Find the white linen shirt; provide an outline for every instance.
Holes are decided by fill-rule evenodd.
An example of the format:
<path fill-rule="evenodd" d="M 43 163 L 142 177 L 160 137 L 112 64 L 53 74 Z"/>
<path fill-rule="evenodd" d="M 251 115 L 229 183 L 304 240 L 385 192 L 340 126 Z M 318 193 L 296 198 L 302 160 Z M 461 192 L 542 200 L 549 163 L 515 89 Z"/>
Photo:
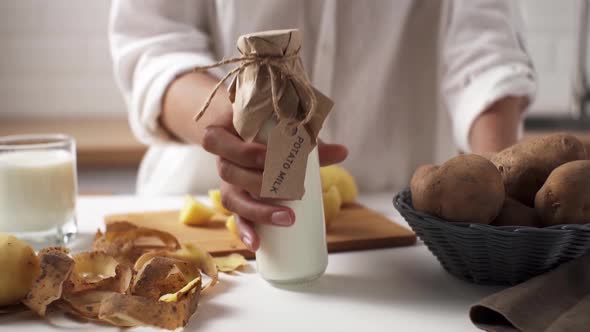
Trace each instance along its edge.
<path fill-rule="evenodd" d="M 344 165 L 357 179 L 363 191 L 386 190 L 405 186 L 418 164 L 443 161 L 459 150 L 469 151 L 468 135 L 474 119 L 492 103 L 508 95 L 533 97 L 535 90 L 534 71 L 524 46 L 516 4 L 513 0 L 380 0 L 366 1 L 344 0 L 174 0 L 114 0 L 112 6 L 109 31 L 115 76 L 127 102 L 131 127 L 137 137 L 150 146 L 139 170 L 138 194 L 163 194 L 200 193 L 218 185 L 214 158 L 199 147 L 174 142 L 159 123 L 163 95 L 169 84 L 178 76 L 193 68 L 238 55 L 235 44 L 238 37 L 246 33 L 272 29 L 299 28 L 303 36 L 301 56 L 314 86 L 335 101 L 335 106 L 320 135 L 325 141 L 345 144 L 351 152 Z M 230 66 L 212 70 L 211 74 L 221 77 Z"/>

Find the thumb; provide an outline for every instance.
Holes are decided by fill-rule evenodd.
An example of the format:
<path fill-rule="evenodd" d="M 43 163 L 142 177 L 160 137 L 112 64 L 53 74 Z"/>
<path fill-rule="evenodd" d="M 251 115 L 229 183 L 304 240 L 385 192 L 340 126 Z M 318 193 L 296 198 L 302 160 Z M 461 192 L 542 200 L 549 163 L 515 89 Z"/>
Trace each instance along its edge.
<path fill-rule="evenodd" d="M 345 160 L 348 154 L 348 149 L 344 145 L 338 144 L 328 144 L 318 139 L 318 151 L 320 163 L 321 166 L 327 166 L 333 164 L 339 163 Z"/>

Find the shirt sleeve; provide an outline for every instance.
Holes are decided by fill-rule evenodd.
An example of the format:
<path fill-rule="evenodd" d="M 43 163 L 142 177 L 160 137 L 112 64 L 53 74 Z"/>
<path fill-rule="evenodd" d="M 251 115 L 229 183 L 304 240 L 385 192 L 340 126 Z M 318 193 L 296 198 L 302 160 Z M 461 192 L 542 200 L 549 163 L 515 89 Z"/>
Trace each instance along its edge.
<path fill-rule="evenodd" d="M 517 2 L 510 0 L 456 0 L 447 2 L 446 14 L 443 20 L 443 30 L 441 90 L 443 101 L 452 118 L 454 139 L 460 150 L 467 152 L 471 151 L 468 139 L 470 130 L 475 119 L 493 103 L 507 96 L 525 96 L 532 102 L 536 89 L 536 84 L 533 66 L 525 48 L 522 32 L 522 23 Z"/>
<path fill-rule="evenodd" d="M 207 32 L 209 2 L 204 0 L 178 0 L 174 1 L 158 0 L 147 1 L 139 0 L 114 0 L 111 9 L 109 27 L 109 40 L 116 82 L 123 94 L 129 113 L 130 126 L 137 138 L 144 143 L 149 144 L 166 142 L 173 139 L 159 124 L 163 96 L 168 86 L 175 78 L 197 66 L 207 65 L 215 62 L 210 46 L 211 41 Z M 213 69 L 212 74 L 223 77 L 222 69 Z"/>

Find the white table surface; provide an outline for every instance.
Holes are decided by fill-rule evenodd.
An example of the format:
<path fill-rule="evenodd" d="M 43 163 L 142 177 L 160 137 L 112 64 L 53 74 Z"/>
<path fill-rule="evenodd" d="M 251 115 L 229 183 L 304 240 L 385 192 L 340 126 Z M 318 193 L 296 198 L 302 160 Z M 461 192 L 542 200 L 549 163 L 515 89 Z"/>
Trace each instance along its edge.
<path fill-rule="evenodd" d="M 222 275 L 220 284 L 203 294 L 197 312 L 184 330 L 189 331 L 235 332 L 240 331 L 362 331 L 478 331 L 468 319 L 468 311 L 471 304 L 501 288 L 496 287 L 476 286 L 457 279 L 446 273 L 422 243 L 409 247 L 330 254 L 328 269 L 323 277 L 312 283 L 286 289 L 275 288 L 256 275 L 254 261 L 244 272 L 237 275 Z M 74 251 L 88 249 L 92 237 L 97 228 L 102 226 L 103 216 L 111 213 L 179 208 L 183 201 L 181 197 L 153 198 L 142 198 L 131 196 L 80 197 L 78 204 L 79 235 L 73 246 Z M 0 331 L 118 331 L 118 328 L 100 326 L 89 323 L 78 323 L 59 315 L 52 316 L 49 321 L 32 318 L 29 314 L 0 317 Z M 360 202 L 392 218 L 402 225 L 407 225 L 391 204 L 392 194 L 362 195 Z M 129 331 L 155 331 L 150 328 L 134 328 Z"/>

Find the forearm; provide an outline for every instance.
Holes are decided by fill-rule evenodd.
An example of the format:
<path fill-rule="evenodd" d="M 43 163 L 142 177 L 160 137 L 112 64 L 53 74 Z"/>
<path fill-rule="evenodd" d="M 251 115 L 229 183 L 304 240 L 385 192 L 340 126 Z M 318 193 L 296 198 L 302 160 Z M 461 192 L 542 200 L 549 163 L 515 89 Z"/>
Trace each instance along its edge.
<path fill-rule="evenodd" d="M 195 122 L 193 119 L 202 106 L 217 83 L 218 79 L 211 75 L 206 73 L 189 73 L 175 79 L 169 86 L 164 96 L 162 104 L 162 112 L 160 118 L 161 125 L 180 140 L 189 143 L 201 145 L 204 132 L 206 127 L 231 123 L 232 112 L 226 89 L 222 87 L 218 90 L 208 109 L 199 121 Z"/>
<path fill-rule="evenodd" d="M 487 110 L 477 117 L 472 126 L 469 133 L 469 141 L 473 153 L 482 153 L 497 152 L 517 142 L 518 138 L 518 130 L 520 125 L 522 114 L 528 101 L 526 97 L 506 97 L 492 104 Z"/>

